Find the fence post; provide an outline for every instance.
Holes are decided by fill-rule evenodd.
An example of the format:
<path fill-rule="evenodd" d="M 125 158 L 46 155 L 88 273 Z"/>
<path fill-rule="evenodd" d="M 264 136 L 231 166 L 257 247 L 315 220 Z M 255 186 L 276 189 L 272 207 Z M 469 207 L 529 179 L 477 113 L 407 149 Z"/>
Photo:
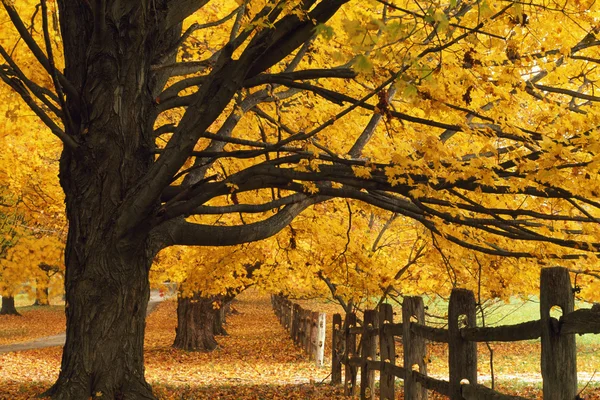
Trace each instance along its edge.
<path fill-rule="evenodd" d="M 406 375 L 404 381 L 404 399 L 409 400 L 423 400 L 427 399 L 427 389 L 415 380 L 412 371 L 416 369 L 422 374 L 427 375 L 427 367 L 425 362 L 426 356 L 426 346 L 425 339 L 412 333 L 411 328 L 411 322 L 415 322 L 420 324 L 425 325 L 424 305 L 421 297 L 415 296 L 404 297 L 402 307 L 403 339 L 404 366 L 406 371 Z M 415 364 L 419 369 L 414 368 Z"/>
<path fill-rule="evenodd" d="M 476 343 L 467 341 L 463 339 L 460 333 L 460 328 L 465 326 L 472 327 L 476 327 L 476 304 L 473 292 L 465 289 L 453 289 L 450 298 L 448 316 L 449 346 L 449 358 L 450 400 L 462 400 L 461 389 L 461 380 L 467 379 L 471 385 L 477 383 L 477 352 Z"/>
<path fill-rule="evenodd" d="M 317 344 L 318 326 L 318 312 L 313 311 L 309 313 L 310 319 L 310 332 L 309 355 L 309 359 L 315 361 L 316 361 L 317 357 L 317 348 L 318 342 Z"/>
<path fill-rule="evenodd" d="M 300 320 L 300 309 L 301 309 L 299 304 L 295 304 L 293 305 L 292 326 L 291 336 L 293 340 L 293 341 L 296 345 L 298 344 L 299 332 L 300 324 L 299 326 Z"/>
<path fill-rule="evenodd" d="M 550 317 L 550 309 L 554 306 L 561 307 L 563 315 L 574 311 L 574 298 L 568 269 L 560 267 L 552 267 L 541 269 L 540 296 L 540 307 L 542 331 L 541 340 L 542 354 L 541 363 L 543 382 L 543 399 L 551 400 L 575 399 L 577 391 L 576 344 L 576 340 L 574 334 L 561 335 L 559 322 L 555 319 Z"/>
<path fill-rule="evenodd" d="M 360 396 L 361 400 L 370 400 L 374 398 L 375 376 L 375 370 L 369 370 L 367 361 L 376 359 L 377 349 L 377 338 L 374 329 L 378 329 L 378 313 L 374 310 L 365 310 L 362 335 L 361 356 L 361 375 Z"/>
<path fill-rule="evenodd" d="M 317 325 L 316 344 L 316 348 L 315 361 L 317 366 L 322 367 L 324 364 L 324 354 L 326 335 L 326 314 L 317 312 Z"/>
<path fill-rule="evenodd" d="M 342 322 L 341 315 L 337 313 L 333 315 L 332 322 L 332 359 L 331 382 L 332 385 L 337 385 L 341 384 L 342 380 L 342 358 L 344 355 L 344 351 L 339 351 L 342 350 L 345 343 L 342 343 L 343 337 L 340 333 L 342 332 Z"/>
<path fill-rule="evenodd" d="M 312 321 L 311 314 L 312 314 L 310 310 L 305 310 L 304 318 L 305 328 L 304 346 L 304 350 L 307 355 L 309 355 L 309 360 L 310 358 L 311 341 Z"/>
<path fill-rule="evenodd" d="M 304 311 L 302 307 L 298 305 L 298 313 L 297 320 L 298 318 L 297 327 L 297 335 L 295 341 L 296 346 L 300 346 L 303 342 L 303 332 L 304 328 L 303 319 Z"/>
<path fill-rule="evenodd" d="M 356 354 L 356 334 L 348 331 L 356 326 L 356 314 L 352 313 L 347 313 L 345 320 L 344 327 L 346 339 L 345 375 L 344 391 L 345 395 L 356 395 L 356 384 L 357 370 L 356 366 L 350 365 L 350 359 Z"/>
<path fill-rule="evenodd" d="M 291 333 L 291 329 L 293 313 L 293 304 L 289 299 L 286 304 L 286 325 L 287 331 Z"/>
<path fill-rule="evenodd" d="M 393 310 L 391 304 L 381 304 L 379 307 L 379 330 L 380 352 L 380 359 L 385 362 L 388 362 L 395 365 L 395 360 L 396 356 L 395 351 L 395 344 L 394 337 L 391 330 L 385 328 L 386 324 L 388 326 L 393 323 Z M 393 400 L 395 397 L 395 376 L 383 369 L 380 373 L 380 400 Z"/>

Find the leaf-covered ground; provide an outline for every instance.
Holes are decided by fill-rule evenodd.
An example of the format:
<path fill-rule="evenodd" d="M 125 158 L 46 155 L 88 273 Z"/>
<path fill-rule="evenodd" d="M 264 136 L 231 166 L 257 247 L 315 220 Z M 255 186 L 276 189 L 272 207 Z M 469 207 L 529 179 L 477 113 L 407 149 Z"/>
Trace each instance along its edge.
<path fill-rule="evenodd" d="M 22 316 L 12 316 L 0 315 L 0 346 L 5 344 L 23 342 L 37 338 L 62 333 L 65 329 L 65 315 L 63 306 L 31 306 L 17 309 Z"/>
<path fill-rule="evenodd" d="M 329 367 L 318 368 L 306 360 L 302 352 L 293 346 L 287 334 L 279 324 L 271 310 L 269 298 L 251 291 L 241 295 L 233 307 L 240 313 L 228 317 L 227 329 L 230 335 L 219 338 L 220 348 L 211 353 L 188 353 L 170 348 L 174 337 L 176 306 L 175 301 L 165 301 L 148 317 L 146 344 L 146 375 L 159 399 L 174 399 L 181 400 L 202 399 L 229 400 L 312 399 L 319 400 L 344 398 L 339 388 L 332 388 L 328 383 Z M 61 348 L 48 348 L 16 353 L 0 354 L 0 400 L 14 400 L 31 399 L 48 388 L 56 377 L 59 369 Z M 499 389 L 534 399 L 541 398 L 539 390 L 511 380 L 500 379 Z M 444 350 L 436 348 L 431 351 L 432 361 L 431 371 L 443 364 Z M 584 392 L 584 399 L 600 399 L 599 391 L 588 388 Z M 509 355 L 499 351 L 495 357 L 502 358 Z M 529 348 L 518 348 L 517 357 Z M 430 395 L 430 399 L 441 399 L 445 397 Z M 402 398 L 398 389 L 398 399 Z"/>

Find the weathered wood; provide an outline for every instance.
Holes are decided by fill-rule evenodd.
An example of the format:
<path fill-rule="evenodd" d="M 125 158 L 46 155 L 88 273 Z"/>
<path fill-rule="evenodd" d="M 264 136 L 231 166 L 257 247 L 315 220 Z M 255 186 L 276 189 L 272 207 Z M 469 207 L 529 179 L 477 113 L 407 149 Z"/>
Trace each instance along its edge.
<path fill-rule="evenodd" d="M 286 298 L 283 304 L 284 308 L 284 326 L 288 332 L 290 331 L 291 327 L 291 316 L 292 310 L 291 312 L 292 302 L 287 299 Z"/>
<path fill-rule="evenodd" d="M 541 337 L 541 320 L 536 320 L 518 324 L 493 327 L 483 327 L 465 328 L 461 329 L 461 335 L 463 339 L 470 341 L 479 342 L 492 341 L 509 342 L 536 339 Z"/>
<path fill-rule="evenodd" d="M 416 323 L 412 323 L 410 327 L 411 332 L 425 339 L 436 342 L 444 343 L 448 343 L 448 330 L 443 328 L 430 327 L 423 324 Z"/>
<path fill-rule="evenodd" d="M 340 314 L 334 314 L 332 320 L 332 359 L 331 382 L 332 385 L 337 385 L 341 384 L 342 374 L 342 358 L 345 352 L 345 337 L 341 334 L 342 330 L 342 320 Z"/>
<path fill-rule="evenodd" d="M 324 364 L 324 355 L 326 335 L 326 313 L 317 313 L 317 326 L 316 349 L 315 362 L 317 366 L 322 367 Z"/>
<path fill-rule="evenodd" d="M 600 312 L 596 309 L 580 309 L 562 316 L 560 320 L 560 334 L 581 334 L 592 333 L 596 334 L 600 333 Z"/>
<path fill-rule="evenodd" d="M 508 395 L 497 392 L 489 388 L 479 384 L 465 384 L 461 386 L 462 395 L 465 400 L 526 400 L 526 398 L 518 396 Z"/>
<path fill-rule="evenodd" d="M 385 330 L 384 334 L 389 335 L 401 337 L 403 333 L 403 324 L 401 323 L 390 323 L 392 324 L 387 324 L 382 328 Z"/>
<path fill-rule="evenodd" d="M 380 358 L 383 363 L 382 364 L 380 378 L 380 400 L 393 400 L 395 397 L 395 378 L 394 374 L 384 367 L 386 361 L 390 365 L 395 365 L 395 359 L 396 357 L 394 336 L 390 329 L 393 322 L 393 310 L 391 304 L 381 304 L 379 307 L 379 327 L 380 333 L 379 338 Z"/>
<path fill-rule="evenodd" d="M 465 323 L 469 327 L 476 327 L 476 305 L 474 296 L 471 291 L 464 289 L 453 289 L 450 298 L 448 316 L 449 350 L 449 361 L 450 391 L 449 396 L 451 400 L 462 400 L 461 389 L 461 380 L 467 379 L 469 383 L 473 384 L 477 383 L 477 350 L 475 342 L 469 342 L 463 339 L 460 332 L 461 324 Z"/>
<path fill-rule="evenodd" d="M 359 326 L 352 327 L 349 331 L 350 334 L 363 334 L 363 328 Z"/>
<path fill-rule="evenodd" d="M 577 393 L 576 346 L 574 334 L 561 335 L 553 326 L 550 311 L 553 306 L 557 306 L 561 308 L 564 316 L 574 311 L 574 298 L 568 270 L 561 267 L 543 268 L 541 272 L 540 297 L 540 308 L 542 328 L 541 342 L 542 352 L 542 358 L 543 396 L 545 400 L 557 400 L 574 399 Z"/>
<path fill-rule="evenodd" d="M 310 355 L 311 341 L 311 329 L 312 331 L 311 311 L 309 310 L 304 310 L 304 316 L 303 314 L 304 324 L 304 337 L 303 348 L 306 353 Z"/>
<path fill-rule="evenodd" d="M 403 299 L 402 310 L 403 334 L 402 338 L 403 342 L 404 366 L 407 370 L 415 370 L 427 376 L 427 367 L 425 362 L 426 356 L 426 348 L 425 339 L 413 333 L 411 329 L 412 322 L 425 324 L 424 306 L 422 298 L 414 296 L 408 296 Z M 407 374 L 404 383 L 404 399 L 409 400 L 422 400 L 427 399 L 427 390 L 413 379 L 413 374 Z"/>
<path fill-rule="evenodd" d="M 369 363 L 370 367 L 376 370 L 378 370 L 383 374 L 387 374 L 404 380 L 406 373 L 406 368 L 387 362 L 383 361 L 374 361 Z M 387 398 L 390 400 L 392 399 Z"/>
<path fill-rule="evenodd" d="M 348 313 L 345 319 L 344 328 L 346 332 L 346 353 L 344 391 L 345 395 L 355 395 L 357 390 L 356 386 L 357 370 L 356 365 L 351 365 L 350 360 L 356 353 L 356 334 L 350 333 L 350 329 L 356 326 L 356 315 L 353 313 Z"/>
<path fill-rule="evenodd" d="M 422 374 L 416 371 L 406 371 L 406 373 L 412 373 L 413 379 L 418 382 L 427 389 L 435 391 L 443 395 L 450 397 L 451 389 L 450 383 L 448 381 L 436 379 Z"/>
<path fill-rule="evenodd" d="M 303 319 L 304 313 L 303 307 L 299 307 L 298 312 L 299 313 L 298 318 L 298 334 L 296 346 L 301 347 L 304 339 L 304 330 L 305 328 Z"/>
<path fill-rule="evenodd" d="M 297 345 L 299 340 L 300 330 L 300 310 L 301 308 L 299 304 L 294 304 L 293 307 L 292 325 L 291 332 L 291 336 L 293 340 L 293 342 Z"/>
<path fill-rule="evenodd" d="M 360 367 L 362 362 L 362 358 L 359 356 L 354 356 L 348 359 L 348 365 L 358 367 Z"/>
<path fill-rule="evenodd" d="M 370 370 L 368 366 L 368 361 L 372 361 L 376 360 L 377 350 L 377 336 L 370 333 L 374 332 L 378 332 L 372 328 L 378 327 L 378 313 L 374 310 L 365 310 L 364 314 L 363 331 L 361 351 L 361 356 L 362 360 L 361 367 L 361 375 L 360 396 L 361 400 L 369 400 L 374 399 L 375 390 L 375 370 Z"/>
<path fill-rule="evenodd" d="M 310 345 L 309 356 L 310 360 L 316 361 L 317 357 L 318 343 L 318 321 L 319 313 L 314 311 L 309 314 L 310 316 L 310 324 L 311 328 L 310 335 Z"/>

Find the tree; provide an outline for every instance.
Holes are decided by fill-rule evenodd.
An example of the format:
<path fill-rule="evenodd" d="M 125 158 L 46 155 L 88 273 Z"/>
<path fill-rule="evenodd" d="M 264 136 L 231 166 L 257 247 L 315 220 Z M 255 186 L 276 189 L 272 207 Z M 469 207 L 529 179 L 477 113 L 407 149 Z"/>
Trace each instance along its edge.
<path fill-rule="evenodd" d="M 154 398 L 144 378 L 143 355 L 144 314 L 149 295 L 148 270 L 157 251 L 173 245 L 224 246 L 259 240 L 277 233 L 305 208 L 333 197 L 353 198 L 414 219 L 437 235 L 466 248 L 493 255 L 540 259 L 595 258 L 598 250 L 598 165 L 594 157 L 598 149 L 596 79 L 596 4 L 588 1 L 570 2 L 557 9 L 542 2 L 452 1 L 446 6 L 433 1 L 367 2 L 355 8 L 345 0 L 235 3 L 183 0 L 57 0 L 58 12 L 45 0 L 33 19 L 38 29 L 29 30 L 24 22 L 34 11 L 3 0 L 4 10 L 18 34 L 2 35 L 0 78 L 22 98 L 64 144 L 59 168 L 69 226 L 65 253 L 67 333 L 60 376 L 49 392 L 54 399 L 120 398 L 143 399 Z M 240 212 L 243 216 L 237 225 L 221 225 L 209 215 Z M 28 47 L 11 56 L 6 40 L 16 36 Z M 32 54 L 46 74 L 26 64 L 31 60 Z M 56 50 L 56 37 L 60 36 L 62 52 Z M 188 25 L 190 15 L 202 23 Z M 398 101 L 389 97 L 396 89 Z"/>
<path fill-rule="evenodd" d="M 239 294 L 254 283 L 253 272 L 265 264 L 265 255 L 269 253 L 264 242 L 259 245 L 255 244 L 217 248 L 213 247 L 190 247 L 186 246 L 172 247 L 160 253 L 151 272 L 151 282 L 158 286 L 163 282 L 177 283 L 179 289 L 177 295 L 177 321 L 176 336 L 173 346 L 188 351 L 212 351 L 218 346 L 215 335 L 223 335 L 225 331 L 221 324 L 221 310 Z"/>

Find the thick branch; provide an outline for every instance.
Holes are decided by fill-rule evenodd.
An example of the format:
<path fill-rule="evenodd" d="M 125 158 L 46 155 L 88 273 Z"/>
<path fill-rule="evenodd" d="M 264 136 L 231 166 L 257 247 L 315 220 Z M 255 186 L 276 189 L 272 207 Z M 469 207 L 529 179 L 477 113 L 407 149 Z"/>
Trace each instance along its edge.
<path fill-rule="evenodd" d="M 302 202 L 285 207 L 276 214 L 262 221 L 238 226 L 223 226 L 194 224 L 189 222 L 175 221 L 166 229 L 166 242 L 164 247 L 175 245 L 227 246 L 236 245 L 265 239 L 274 235 L 284 228 L 298 215 L 309 206 L 319 201 L 319 198 L 309 198 Z"/>

